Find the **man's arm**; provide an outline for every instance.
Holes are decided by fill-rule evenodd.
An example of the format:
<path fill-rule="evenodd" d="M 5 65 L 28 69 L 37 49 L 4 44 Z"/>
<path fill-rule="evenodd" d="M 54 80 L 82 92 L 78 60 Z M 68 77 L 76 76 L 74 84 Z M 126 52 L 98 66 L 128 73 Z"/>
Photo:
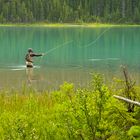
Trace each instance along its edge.
<path fill-rule="evenodd" d="M 43 54 L 37 54 L 33 53 L 29 55 L 32 57 L 36 57 L 43 56 Z"/>

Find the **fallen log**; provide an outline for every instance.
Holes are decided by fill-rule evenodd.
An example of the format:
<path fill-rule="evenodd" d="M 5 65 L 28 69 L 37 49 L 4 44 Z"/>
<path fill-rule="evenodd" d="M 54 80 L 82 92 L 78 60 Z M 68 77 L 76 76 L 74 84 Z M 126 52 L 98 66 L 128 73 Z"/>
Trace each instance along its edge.
<path fill-rule="evenodd" d="M 116 98 L 124 101 L 138 106 L 140 107 L 140 102 L 131 100 L 120 96 L 114 95 L 112 96 Z"/>

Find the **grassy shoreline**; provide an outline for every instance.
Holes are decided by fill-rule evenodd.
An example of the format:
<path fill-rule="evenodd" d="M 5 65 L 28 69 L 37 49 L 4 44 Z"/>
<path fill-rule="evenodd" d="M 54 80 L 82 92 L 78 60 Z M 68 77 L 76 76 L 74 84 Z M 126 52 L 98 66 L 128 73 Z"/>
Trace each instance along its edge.
<path fill-rule="evenodd" d="M 134 133 L 139 139 L 140 122 L 139 121 L 139 113 L 140 111 L 138 107 L 134 110 L 136 111 L 132 113 L 127 112 L 127 106 L 122 102 L 112 97 L 112 95 L 118 93 L 118 91 L 114 92 L 105 85 L 101 76 L 99 75 L 95 75 L 89 88 L 83 89 L 75 90 L 73 84 L 65 83 L 61 85 L 59 90 L 49 93 L 46 91 L 41 92 L 37 92 L 31 89 L 28 90 L 24 87 L 22 92 L 12 91 L 13 95 L 6 95 L 7 91 L 0 92 L 0 139 L 3 140 L 52 140 L 80 140 L 84 139 L 85 140 L 92 139 L 97 140 L 101 139 L 112 140 L 124 140 L 132 138 Z"/>
<path fill-rule="evenodd" d="M 10 27 L 18 26 L 20 27 L 24 26 L 22 27 L 94 27 L 92 28 L 99 27 L 140 27 L 140 25 L 136 24 L 114 24 L 106 23 L 108 24 L 98 23 L 11 23 L 1 24 L 0 22 L 0 27 L 4 26 L 5 28 L 5 26 Z"/>

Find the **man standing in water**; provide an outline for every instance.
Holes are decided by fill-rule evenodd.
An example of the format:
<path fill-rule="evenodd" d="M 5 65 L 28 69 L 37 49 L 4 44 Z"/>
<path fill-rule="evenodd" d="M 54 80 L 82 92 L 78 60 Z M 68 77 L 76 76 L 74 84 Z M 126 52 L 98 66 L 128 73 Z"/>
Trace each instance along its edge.
<path fill-rule="evenodd" d="M 29 68 L 33 68 L 33 61 L 32 57 L 44 56 L 43 55 L 45 54 L 37 54 L 33 53 L 33 52 L 32 48 L 29 48 L 28 51 L 28 53 L 27 53 L 25 58 L 26 62 L 26 67 Z"/>
<path fill-rule="evenodd" d="M 26 68 L 27 66 L 26 72 L 29 86 L 30 85 L 31 85 L 33 73 L 33 59 L 31 58 L 36 57 L 42 56 L 45 54 L 35 54 L 32 49 L 33 48 L 29 48 L 28 50 L 28 54 L 27 52 L 25 59 L 26 61 Z"/>

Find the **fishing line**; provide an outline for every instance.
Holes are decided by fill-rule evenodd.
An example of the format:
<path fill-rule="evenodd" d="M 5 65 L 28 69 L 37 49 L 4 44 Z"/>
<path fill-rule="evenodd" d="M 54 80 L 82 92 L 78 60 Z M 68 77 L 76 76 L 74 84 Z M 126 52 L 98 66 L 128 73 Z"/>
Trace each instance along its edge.
<path fill-rule="evenodd" d="M 86 45 L 85 47 L 88 47 L 95 44 L 104 34 L 106 32 L 110 29 L 110 27 L 108 28 L 102 32 L 99 36 L 97 36 L 95 40 Z"/>
<path fill-rule="evenodd" d="M 111 29 L 114 25 L 112 25 L 112 26 L 106 29 L 102 32 L 100 33 L 102 34 L 98 34 L 100 35 L 96 37 L 95 40 L 91 41 L 90 43 L 85 46 L 86 47 L 88 47 L 95 44 L 107 31 Z M 120 22 L 120 21 L 122 18 L 117 21 Z"/>
<path fill-rule="evenodd" d="M 90 43 L 85 46 L 86 47 L 88 47 L 95 44 L 105 33 L 111 29 L 114 25 L 111 26 L 103 31 L 103 32 L 100 33 L 102 34 L 98 34 L 100 35 L 96 37 L 95 40 L 91 41 Z M 58 47 L 53 48 L 48 51 L 44 53 L 44 55 L 48 54 L 52 52 L 58 48 L 62 47 L 63 46 L 72 42 L 73 40 L 69 41 L 68 41 L 62 44 L 57 46 Z M 122 18 L 121 18 L 116 22 L 120 22 Z"/>
<path fill-rule="evenodd" d="M 49 50 L 45 52 L 43 56 L 41 57 L 40 61 L 41 63 L 41 61 L 44 55 L 45 57 L 45 55 L 50 53 L 61 47 L 65 46 L 65 45 L 73 42 L 73 40 L 69 40 L 71 41 L 64 42 L 64 43 L 57 46 L 56 47 Z"/>
<path fill-rule="evenodd" d="M 44 55 L 48 54 L 61 47 L 72 42 L 73 40 L 65 42 L 63 44 L 59 45 L 56 47 L 51 49 L 44 53 Z"/>

